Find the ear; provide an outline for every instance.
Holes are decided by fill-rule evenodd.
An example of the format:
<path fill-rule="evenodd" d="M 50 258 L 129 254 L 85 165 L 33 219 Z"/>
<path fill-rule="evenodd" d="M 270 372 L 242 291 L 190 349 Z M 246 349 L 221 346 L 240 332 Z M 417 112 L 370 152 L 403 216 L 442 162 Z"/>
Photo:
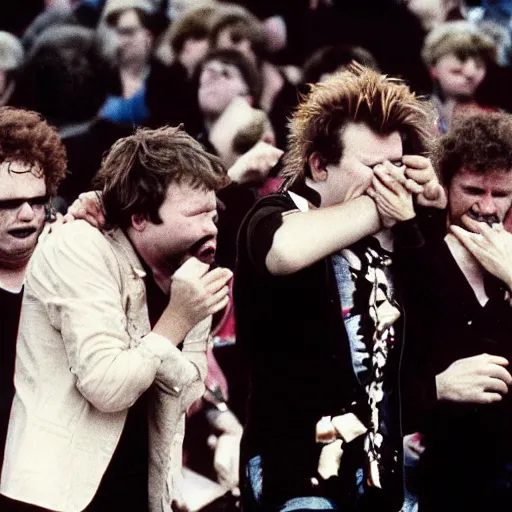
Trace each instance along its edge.
<path fill-rule="evenodd" d="M 326 164 L 324 159 L 321 156 L 319 152 L 313 152 L 309 158 L 308 162 L 310 167 L 312 178 L 315 181 L 319 182 L 326 181 L 328 176 L 328 172 L 326 168 Z"/>
<path fill-rule="evenodd" d="M 147 220 L 146 217 L 141 214 L 133 214 L 131 217 L 131 225 L 136 231 L 143 232 L 147 224 Z"/>

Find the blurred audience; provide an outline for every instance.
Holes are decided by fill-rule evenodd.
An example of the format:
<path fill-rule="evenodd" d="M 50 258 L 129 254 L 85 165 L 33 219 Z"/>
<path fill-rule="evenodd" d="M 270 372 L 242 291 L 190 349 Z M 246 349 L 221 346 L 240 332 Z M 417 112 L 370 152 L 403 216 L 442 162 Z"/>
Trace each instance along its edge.
<path fill-rule="evenodd" d="M 450 128 L 455 118 L 459 116 L 470 115 L 486 109 L 475 101 L 475 95 L 486 74 L 487 66 L 496 61 L 496 46 L 493 40 L 471 23 L 463 21 L 444 23 L 431 31 L 425 41 L 422 54 L 424 61 L 429 70 L 434 83 L 432 99 L 439 113 L 439 127 L 441 132 L 446 133 Z"/>

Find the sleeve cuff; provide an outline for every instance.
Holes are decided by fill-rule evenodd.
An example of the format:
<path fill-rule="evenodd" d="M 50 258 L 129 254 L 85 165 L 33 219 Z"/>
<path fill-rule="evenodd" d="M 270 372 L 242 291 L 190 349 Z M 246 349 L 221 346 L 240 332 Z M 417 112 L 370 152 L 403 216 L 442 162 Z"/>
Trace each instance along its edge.
<path fill-rule="evenodd" d="M 395 224 L 392 229 L 393 234 L 397 243 L 403 247 L 419 247 L 424 246 L 425 240 L 420 230 L 416 216 L 414 218 Z"/>
<path fill-rule="evenodd" d="M 172 342 L 163 336 L 151 332 L 143 338 L 139 346 L 148 353 L 154 357 L 158 358 L 160 362 L 156 372 L 156 383 L 162 390 L 176 396 L 180 395 L 184 389 L 192 382 L 200 378 L 199 372 L 195 365 L 186 357 L 181 352 Z"/>

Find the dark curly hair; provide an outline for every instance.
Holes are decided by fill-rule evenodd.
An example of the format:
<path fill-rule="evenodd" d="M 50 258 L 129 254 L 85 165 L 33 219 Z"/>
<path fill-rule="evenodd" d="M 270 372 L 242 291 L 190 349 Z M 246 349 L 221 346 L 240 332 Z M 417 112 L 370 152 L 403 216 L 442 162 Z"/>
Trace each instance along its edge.
<path fill-rule="evenodd" d="M 455 123 L 451 131 L 439 139 L 435 145 L 432 154 L 433 164 L 444 185 L 449 186 L 454 175 L 463 167 L 470 169 L 475 172 L 482 173 L 493 170 L 501 170 L 509 172 L 512 170 L 512 115 L 503 113 L 486 113 L 465 118 Z"/>
<path fill-rule="evenodd" d="M 108 228 L 117 227 L 125 228 L 130 225 L 132 215 L 137 214 L 143 215 L 156 225 L 162 222 L 158 212 L 165 198 L 170 183 L 188 183 L 193 187 L 208 190 L 217 190 L 229 182 L 227 174 L 218 157 L 208 154 L 201 145 L 183 130 L 181 127 L 164 127 L 153 130 L 140 127 L 133 135 L 117 140 L 103 160 L 101 167 L 94 180 L 94 186 L 101 190 Z"/>
<path fill-rule="evenodd" d="M 0 107 L 0 161 L 17 161 L 34 166 L 33 172 L 38 176 L 44 176 L 47 192 L 51 196 L 56 195 L 58 186 L 66 175 L 67 163 L 66 151 L 55 128 L 51 127 L 37 112 L 9 107 Z"/>

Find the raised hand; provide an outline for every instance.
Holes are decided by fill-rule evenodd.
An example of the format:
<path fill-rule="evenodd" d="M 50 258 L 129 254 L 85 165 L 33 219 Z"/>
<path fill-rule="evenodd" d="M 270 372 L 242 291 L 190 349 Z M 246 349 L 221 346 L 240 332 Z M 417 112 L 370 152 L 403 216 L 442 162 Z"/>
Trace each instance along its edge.
<path fill-rule="evenodd" d="M 501 224 L 495 224 L 491 227 L 483 222 L 478 222 L 472 219 L 468 216 L 464 215 L 461 220 L 470 231 L 454 225 L 450 226 L 450 230 L 457 238 L 487 271 L 499 279 L 512 291 L 512 234 L 508 233 Z"/>
<path fill-rule="evenodd" d="M 271 145 L 264 142 L 259 142 L 247 152 L 242 155 L 228 171 L 228 175 L 232 181 L 240 184 L 245 183 L 262 183 L 268 175 L 269 171 L 275 166 L 282 155 L 283 151 Z"/>
<path fill-rule="evenodd" d="M 228 283 L 232 276 L 232 272 L 224 268 L 218 268 L 208 271 L 210 266 L 194 258 L 190 258 L 175 272 L 171 279 L 171 287 L 170 298 L 168 307 L 169 311 L 188 327 L 187 332 L 200 321 L 224 308 L 228 302 L 229 287 Z"/>
<path fill-rule="evenodd" d="M 408 178 L 405 184 L 408 189 L 417 195 L 417 201 L 419 205 L 444 209 L 447 205 L 447 197 L 444 189 L 440 184 L 430 161 L 428 158 L 418 155 L 404 155 L 402 161 L 405 166 L 405 174 Z"/>
<path fill-rule="evenodd" d="M 408 220 L 415 216 L 411 192 L 405 186 L 405 178 L 401 169 L 388 162 L 384 162 L 384 164 L 379 164 L 374 167 L 374 177 L 371 185 L 367 191 L 367 194 L 374 199 L 380 216 L 383 227 L 390 228 L 397 222 Z"/>

